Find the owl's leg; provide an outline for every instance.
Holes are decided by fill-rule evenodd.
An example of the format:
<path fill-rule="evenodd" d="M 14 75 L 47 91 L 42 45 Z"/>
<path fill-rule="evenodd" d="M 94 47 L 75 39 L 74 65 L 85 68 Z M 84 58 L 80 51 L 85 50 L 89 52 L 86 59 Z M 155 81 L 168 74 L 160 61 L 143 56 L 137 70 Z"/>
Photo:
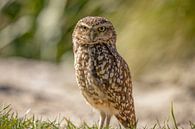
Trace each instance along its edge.
<path fill-rule="evenodd" d="M 104 112 L 100 111 L 100 116 L 99 125 L 98 129 L 102 129 L 104 125 L 105 117 L 106 119 L 106 114 Z"/>
<path fill-rule="evenodd" d="M 112 115 L 108 114 L 106 116 L 106 126 L 108 129 Z"/>

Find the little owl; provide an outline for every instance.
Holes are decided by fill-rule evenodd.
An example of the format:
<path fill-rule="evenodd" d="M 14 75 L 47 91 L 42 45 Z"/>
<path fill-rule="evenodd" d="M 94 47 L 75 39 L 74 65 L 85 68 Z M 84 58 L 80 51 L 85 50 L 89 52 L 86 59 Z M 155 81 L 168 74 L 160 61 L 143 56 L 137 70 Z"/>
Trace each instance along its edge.
<path fill-rule="evenodd" d="M 87 102 L 89 104 L 100 112 L 99 129 L 103 128 L 105 121 L 105 126 L 108 127 L 110 122 L 111 117 L 114 115 L 122 125 L 126 128 L 131 129 L 135 128 L 136 124 L 136 119 L 134 106 L 134 102 L 132 94 L 132 83 L 129 68 L 127 64 L 117 51 L 116 46 L 116 33 L 114 28 L 111 22 L 105 18 L 99 17 L 88 16 L 79 20 L 75 28 L 72 36 L 73 44 L 74 57 L 75 61 L 74 64 L 77 82 L 82 94 Z"/>

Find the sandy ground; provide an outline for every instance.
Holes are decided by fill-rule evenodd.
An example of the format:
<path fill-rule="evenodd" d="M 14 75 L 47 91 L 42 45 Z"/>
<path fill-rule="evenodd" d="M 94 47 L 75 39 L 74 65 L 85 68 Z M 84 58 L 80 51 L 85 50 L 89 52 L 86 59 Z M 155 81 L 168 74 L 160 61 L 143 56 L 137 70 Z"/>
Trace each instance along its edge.
<path fill-rule="evenodd" d="M 27 112 L 28 115 L 35 114 L 38 118 L 54 120 L 53 119 L 66 117 L 78 124 L 84 121 L 91 124 L 98 121 L 98 113 L 86 104 L 77 87 L 72 63 L 65 62 L 58 65 L 46 62 L 42 62 L 31 60 L 16 58 L 2 59 L 1 57 L 0 62 L 0 104 L 10 104 L 14 111 L 17 111 L 20 116 L 24 116 Z M 151 71 L 144 74 L 136 81 L 134 81 L 134 90 L 135 102 L 137 117 L 139 122 L 138 126 L 139 128 L 147 126 L 151 127 L 158 120 L 161 124 L 166 120 L 171 119 L 170 116 L 171 102 L 174 102 L 174 109 L 178 124 L 182 127 L 189 128 L 188 123 L 190 121 L 195 122 L 195 60 L 194 60 L 187 64 L 163 66 L 157 66 Z M 112 125 L 114 126 L 118 124 L 116 119 L 112 119 Z"/>

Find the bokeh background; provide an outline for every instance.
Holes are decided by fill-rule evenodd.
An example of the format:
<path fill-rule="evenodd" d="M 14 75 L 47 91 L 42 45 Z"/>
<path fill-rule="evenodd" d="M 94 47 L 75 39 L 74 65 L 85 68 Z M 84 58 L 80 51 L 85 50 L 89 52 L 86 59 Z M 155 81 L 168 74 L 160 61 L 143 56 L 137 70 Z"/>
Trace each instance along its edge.
<path fill-rule="evenodd" d="M 78 123 L 84 121 L 90 123 L 97 122 L 98 114 L 91 109 L 83 100 L 76 85 L 75 80 L 73 66 L 73 58 L 71 36 L 74 27 L 78 20 L 88 15 L 97 16 L 104 16 L 112 21 L 116 29 L 118 35 L 117 40 L 117 46 L 118 50 L 128 63 L 131 69 L 134 83 L 134 90 L 136 109 L 140 127 L 147 125 L 150 126 L 158 120 L 162 122 L 169 120 L 170 103 L 173 102 L 176 116 L 180 125 L 186 126 L 189 121 L 195 121 L 195 0 L 136 0 L 100 0 L 96 1 L 92 0 L 1 0 L 0 4 L 0 100 L 1 104 L 11 104 L 14 110 L 23 115 L 27 112 L 49 120 L 60 116 L 65 116 Z M 113 120 L 113 124 L 117 122 Z"/>

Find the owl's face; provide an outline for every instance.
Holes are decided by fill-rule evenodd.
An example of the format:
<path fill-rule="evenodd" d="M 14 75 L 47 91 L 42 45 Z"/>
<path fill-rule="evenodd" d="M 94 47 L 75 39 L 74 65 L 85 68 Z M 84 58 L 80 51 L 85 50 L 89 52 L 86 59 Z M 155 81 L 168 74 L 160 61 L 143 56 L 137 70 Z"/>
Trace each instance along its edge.
<path fill-rule="evenodd" d="M 73 43 L 80 44 L 89 44 L 106 43 L 111 43 L 115 44 L 116 40 L 116 33 L 113 26 L 111 22 L 106 19 L 102 17 L 95 17 L 89 16 L 84 18 L 80 20 L 79 20 L 74 30 L 73 35 Z"/>

